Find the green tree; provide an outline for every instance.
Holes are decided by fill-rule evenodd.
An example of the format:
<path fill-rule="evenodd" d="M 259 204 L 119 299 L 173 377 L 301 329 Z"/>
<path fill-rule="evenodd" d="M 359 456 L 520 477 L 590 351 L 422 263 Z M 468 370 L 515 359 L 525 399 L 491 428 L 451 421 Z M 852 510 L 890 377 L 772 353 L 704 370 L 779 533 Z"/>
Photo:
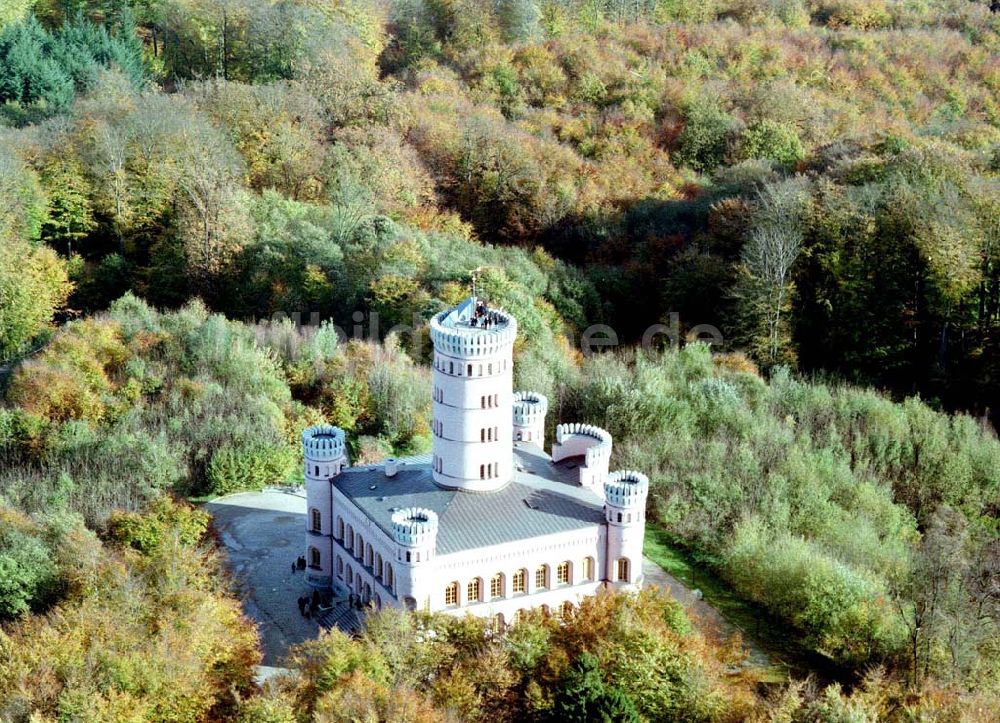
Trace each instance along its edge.
<path fill-rule="evenodd" d="M 552 711 L 552 720 L 579 723 L 598 721 L 609 723 L 616 721 L 638 722 L 640 718 L 631 699 L 619 688 L 605 686 L 599 666 L 599 660 L 593 655 L 584 651 L 564 675 L 558 689 Z"/>
<path fill-rule="evenodd" d="M 56 584 L 57 568 L 53 560 L 51 551 L 40 537 L 29 533 L 30 525 L 24 520 L 17 520 L 12 513 L 0 510 L 0 620 L 16 618 L 41 602 Z"/>

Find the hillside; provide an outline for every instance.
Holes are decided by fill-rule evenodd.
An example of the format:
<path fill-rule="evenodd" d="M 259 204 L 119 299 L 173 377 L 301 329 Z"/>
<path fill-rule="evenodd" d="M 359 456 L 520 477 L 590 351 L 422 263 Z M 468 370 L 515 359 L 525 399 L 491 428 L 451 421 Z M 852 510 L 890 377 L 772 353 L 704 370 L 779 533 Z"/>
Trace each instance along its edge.
<path fill-rule="evenodd" d="M 994 427 L 1000 407 L 1000 14 L 976 0 L 496 0 L 16 0 L 0 9 L 0 666 L 0 719 L 351 720 L 587 719 L 696 720 L 988 720 L 1000 704 L 1000 445 Z M 474 624 L 380 616 L 358 641 L 330 635 L 290 653 L 304 677 L 261 692 L 251 683 L 258 633 L 240 613 L 201 512 L 183 503 L 296 478 L 301 428 L 325 419 L 347 431 L 352 461 L 430 450 L 429 317 L 466 297 L 474 273 L 480 293 L 518 316 L 515 384 L 550 397 L 549 424 L 586 418 L 615 435 L 613 467 L 650 473 L 649 524 L 668 545 L 804 649 L 853 675 L 852 689 L 772 682 L 737 665 L 735 650 L 698 634 L 676 604 L 654 596 L 600 600 L 565 625 L 540 617 L 487 644 Z M 425 658 L 418 644 L 437 625 L 442 644 Z M 206 631 L 188 648 L 183 630 Z M 594 354 L 589 338 L 615 340 Z"/>

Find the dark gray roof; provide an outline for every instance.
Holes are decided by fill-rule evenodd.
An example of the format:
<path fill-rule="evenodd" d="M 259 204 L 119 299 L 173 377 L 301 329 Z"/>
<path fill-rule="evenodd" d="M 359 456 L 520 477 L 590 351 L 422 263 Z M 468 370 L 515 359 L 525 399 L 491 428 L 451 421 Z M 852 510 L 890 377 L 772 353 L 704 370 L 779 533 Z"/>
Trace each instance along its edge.
<path fill-rule="evenodd" d="M 514 444 L 515 472 L 514 480 L 501 490 L 488 493 L 465 492 L 443 489 L 433 482 L 430 455 L 400 459 L 398 473 L 392 478 L 386 478 L 382 465 L 371 465 L 347 468 L 331 482 L 388 535 L 392 536 L 390 520 L 392 511 L 397 508 L 420 507 L 431 509 L 438 514 L 437 553 L 441 555 L 599 525 L 604 521 L 603 503 L 594 493 L 577 485 L 576 460 L 553 463 L 548 455 L 534 444 Z"/>

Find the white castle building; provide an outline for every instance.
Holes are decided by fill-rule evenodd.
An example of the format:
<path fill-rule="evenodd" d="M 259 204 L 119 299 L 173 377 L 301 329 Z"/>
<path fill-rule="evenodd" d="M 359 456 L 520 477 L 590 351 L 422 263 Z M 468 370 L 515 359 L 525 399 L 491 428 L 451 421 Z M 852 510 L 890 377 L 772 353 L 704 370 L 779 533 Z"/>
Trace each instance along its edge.
<path fill-rule="evenodd" d="M 605 430 L 585 424 L 558 424 L 550 454 L 545 452 L 546 397 L 535 392 L 513 392 L 512 355 L 518 325 L 513 315 L 470 298 L 456 308 L 436 315 L 429 326 L 433 345 L 433 454 L 349 467 L 343 430 L 327 425 L 309 427 L 303 434 L 308 513 L 306 541 L 309 585 L 343 595 L 354 593 L 375 605 L 488 616 L 500 624 L 513 621 L 527 608 L 542 607 L 557 614 L 604 588 L 637 588 L 642 583 L 642 553 L 648 478 L 635 471 L 609 472 L 613 438 Z"/>

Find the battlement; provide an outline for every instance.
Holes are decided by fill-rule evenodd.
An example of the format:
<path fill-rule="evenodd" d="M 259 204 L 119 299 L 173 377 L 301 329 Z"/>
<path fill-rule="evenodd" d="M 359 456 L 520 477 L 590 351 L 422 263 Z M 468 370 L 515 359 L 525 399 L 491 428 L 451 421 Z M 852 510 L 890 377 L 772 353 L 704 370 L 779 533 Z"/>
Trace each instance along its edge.
<path fill-rule="evenodd" d="M 556 443 L 560 449 L 565 448 L 568 452 L 561 453 L 558 458 L 563 458 L 570 455 L 569 451 L 573 451 L 577 454 L 584 454 L 586 466 L 590 467 L 609 463 L 612 450 L 612 435 L 605 430 L 593 425 L 581 423 L 567 423 L 556 426 Z"/>
<path fill-rule="evenodd" d="M 513 396 L 513 424 L 521 426 L 529 426 L 539 421 L 543 421 L 548 409 L 548 400 L 546 396 L 536 392 L 528 391 L 516 391 Z"/>
<path fill-rule="evenodd" d="M 444 311 L 432 317 L 430 324 L 430 334 L 435 349 L 440 353 L 462 358 L 471 358 L 493 356 L 501 353 L 513 344 L 517 331 L 517 323 L 514 317 L 502 309 L 487 308 L 483 314 L 483 305 L 477 306 L 476 300 L 471 297 L 453 309 Z"/>
<path fill-rule="evenodd" d="M 433 545 L 438 526 L 438 516 L 434 511 L 424 508 L 414 507 L 396 510 L 391 516 L 391 523 L 394 537 L 397 543 L 410 547 L 418 547 L 429 543 Z"/>
<path fill-rule="evenodd" d="M 322 424 L 306 428 L 302 434 L 302 439 L 304 454 L 307 459 L 318 461 L 333 461 L 345 455 L 346 443 L 345 433 L 340 428 L 327 424 Z"/>
<path fill-rule="evenodd" d="M 626 470 L 613 472 L 604 483 L 604 494 L 607 504 L 619 508 L 629 508 L 644 507 L 649 488 L 649 481 L 647 476 L 637 471 Z"/>

